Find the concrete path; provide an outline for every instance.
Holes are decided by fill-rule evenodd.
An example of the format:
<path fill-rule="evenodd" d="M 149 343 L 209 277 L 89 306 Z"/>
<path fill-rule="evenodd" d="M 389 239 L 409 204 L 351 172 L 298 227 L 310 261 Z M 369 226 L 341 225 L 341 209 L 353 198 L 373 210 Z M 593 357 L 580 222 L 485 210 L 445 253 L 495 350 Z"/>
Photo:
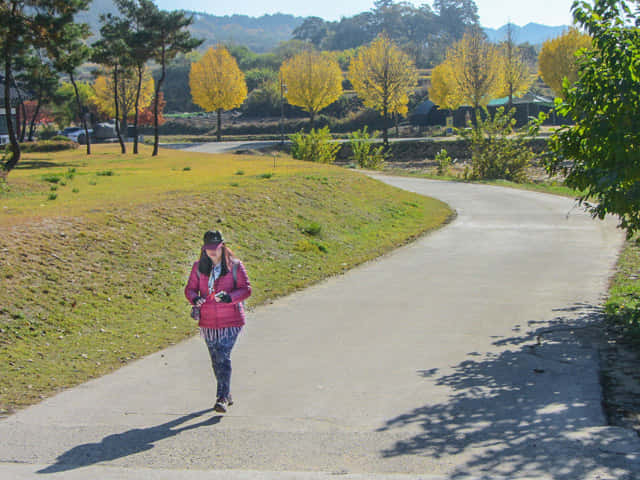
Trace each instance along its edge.
<path fill-rule="evenodd" d="M 502 188 L 411 179 L 385 178 L 391 184 L 445 200 L 459 212 L 455 222 L 392 254 L 252 312 L 234 353 L 233 393 L 237 403 L 225 417 L 211 411 L 215 389 L 204 344 L 196 338 L 136 362 L 115 373 L 63 393 L 0 422 L 0 479 L 310 479 L 487 479 L 514 478 L 577 480 L 640 478 L 640 439 L 630 431 L 605 426 L 598 375 L 597 329 L 593 327 L 623 238 L 612 220 L 596 222 L 563 198 Z"/>

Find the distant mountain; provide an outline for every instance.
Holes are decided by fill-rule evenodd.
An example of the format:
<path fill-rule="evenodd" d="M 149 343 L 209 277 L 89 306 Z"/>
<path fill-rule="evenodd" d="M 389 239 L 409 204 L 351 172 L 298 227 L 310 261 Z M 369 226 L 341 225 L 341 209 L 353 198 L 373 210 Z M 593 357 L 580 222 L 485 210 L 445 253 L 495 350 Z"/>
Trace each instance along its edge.
<path fill-rule="evenodd" d="M 305 19 L 301 17 L 285 14 L 264 15 L 260 17 L 251 17 L 244 15 L 220 16 L 197 12 L 188 12 L 194 16 L 194 22 L 190 30 L 194 36 L 205 40 L 202 49 L 217 43 L 234 43 L 246 46 L 256 53 L 263 53 L 273 50 L 280 42 L 290 40 L 294 29 L 301 25 Z M 523 43 L 527 42 L 533 45 L 540 45 L 546 40 L 560 35 L 568 26 L 553 27 L 532 23 L 522 27 L 512 25 L 514 36 L 516 43 Z M 78 15 L 77 20 L 89 24 L 93 33 L 98 34 L 100 26 L 99 18 L 101 14 L 108 13 L 116 14 L 117 10 L 113 0 L 93 0 L 89 10 Z M 503 40 L 506 35 L 507 25 L 497 29 L 484 28 L 490 41 L 497 42 Z"/>
<path fill-rule="evenodd" d="M 535 23 L 530 23 L 522 27 L 511 24 L 512 32 L 515 43 L 520 44 L 525 43 L 529 43 L 533 45 L 539 45 L 550 39 L 554 38 L 562 34 L 570 26 L 547 26 Z M 497 29 L 483 28 L 490 41 L 495 42 L 499 42 L 505 40 L 507 33 L 508 24 Z"/>
<path fill-rule="evenodd" d="M 267 52 L 275 48 L 280 42 L 290 40 L 294 29 L 303 23 L 305 18 L 282 14 L 266 15 L 256 18 L 243 15 L 219 16 L 196 12 L 187 12 L 195 17 L 191 29 L 192 35 L 205 41 L 202 48 L 219 43 L 234 43 L 244 45 L 257 53 Z M 100 27 L 99 15 L 106 13 L 117 13 L 117 8 L 112 0 L 93 0 L 88 11 L 77 15 L 77 21 L 88 23 L 94 35 L 98 34 Z"/>

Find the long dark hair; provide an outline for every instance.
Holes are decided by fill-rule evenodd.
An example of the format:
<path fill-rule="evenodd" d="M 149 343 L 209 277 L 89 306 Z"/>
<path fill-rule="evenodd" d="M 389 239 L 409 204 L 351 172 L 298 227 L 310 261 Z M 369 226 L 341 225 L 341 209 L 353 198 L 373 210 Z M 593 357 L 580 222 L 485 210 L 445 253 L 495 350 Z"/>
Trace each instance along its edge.
<path fill-rule="evenodd" d="M 232 261 L 235 257 L 233 253 L 227 246 L 223 244 L 221 248 L 222 248 L 221 266 L 221 272 L 220 276 L 223 276 L 229 273 Z M 198 266 L 198 271 L 202 274 L 209 276 L 213 268 L 213 261 L 209 258 L 203 246 L 201 250 L 201 255 Z"/>

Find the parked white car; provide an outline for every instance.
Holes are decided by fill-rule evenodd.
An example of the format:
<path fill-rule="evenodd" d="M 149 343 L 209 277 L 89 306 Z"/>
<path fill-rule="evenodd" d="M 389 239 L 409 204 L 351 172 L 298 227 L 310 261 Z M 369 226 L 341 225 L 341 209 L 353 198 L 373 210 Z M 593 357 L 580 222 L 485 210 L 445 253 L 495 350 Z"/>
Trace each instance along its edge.
<path fill-rule="evenodd" d="M 85 132 L 84 128 L 78 127 L 68 127 L 57 133 L 60 135 L 66 136 L 69 139 L 82 144 L 86 143 Z M 89 129 L 89 135 L 93 134 L 93 129 Z"/>

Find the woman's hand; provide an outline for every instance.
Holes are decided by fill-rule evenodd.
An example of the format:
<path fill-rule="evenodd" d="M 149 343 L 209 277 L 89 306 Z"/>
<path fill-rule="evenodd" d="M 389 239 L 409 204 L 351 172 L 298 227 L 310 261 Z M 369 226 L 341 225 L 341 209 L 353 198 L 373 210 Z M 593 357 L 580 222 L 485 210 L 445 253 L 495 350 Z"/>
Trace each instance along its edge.
<path fill-rule="evenodd" d="M 227 292 L 223 291 L 219 292 L 215 295 L 215 301 L 221 303 L 219 302 L 226 303 L 231 303 L 232 301 L 231 297 L 230 296 Z"/>
<path fill-rule="evenodd" d="M 198 296 L 194 300 L 194 304 L 196 307 L 200 307 L 201 306 L 205 303 L 206 299 Z"/>

